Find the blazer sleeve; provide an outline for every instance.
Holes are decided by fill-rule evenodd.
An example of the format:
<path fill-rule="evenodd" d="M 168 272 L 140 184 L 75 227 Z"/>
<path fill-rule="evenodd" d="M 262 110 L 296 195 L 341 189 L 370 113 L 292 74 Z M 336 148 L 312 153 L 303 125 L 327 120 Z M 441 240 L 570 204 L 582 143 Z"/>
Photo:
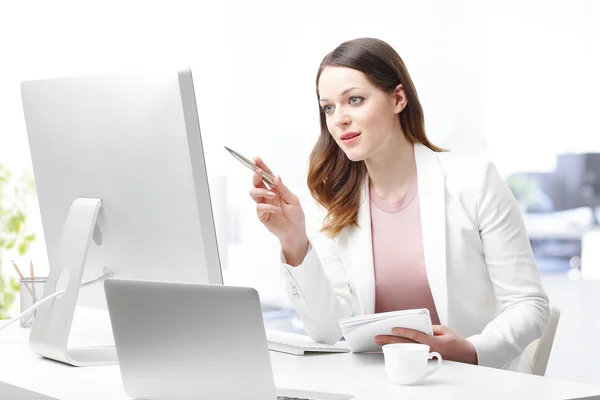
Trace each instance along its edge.
<path fill-rule="evenodd" d="M 531 342 L 540 337 L 547 326 L 550 312 L 548 298 L 544 291 L 520 210 L 514 197 L 500 176 L 494 164 L 486 161 L 483 169 L 484 174 L 477 201 L 477 215 L 480 234 L 489 275 L 497 298 L 500 302 L 501 313 L 487 325 L 480 334 L 468 338 L 477 351 L 479 365 L 494 367 L 503 367 L 522 354 L 524 350 Z"/>
<path fill-rule="evenodd" d="M 317 342 L 332 344 L 339 340 L 342 334 L 338 323 L 340 319 L 351 316 L 353 308 L 353 298 L 350 290 L 349 279 L 341 260 L 338 246 L 335 240 L 320 232 L 326 211 L 315 203 L 307 216 L 307 232 L 309 239 L 309 250 L 301 265 L 294 267 L 288 265 L 282 251 L 281 256 L 284 269 L 286 291 L 295 309 L 302 320 L 308 335 Z"/>

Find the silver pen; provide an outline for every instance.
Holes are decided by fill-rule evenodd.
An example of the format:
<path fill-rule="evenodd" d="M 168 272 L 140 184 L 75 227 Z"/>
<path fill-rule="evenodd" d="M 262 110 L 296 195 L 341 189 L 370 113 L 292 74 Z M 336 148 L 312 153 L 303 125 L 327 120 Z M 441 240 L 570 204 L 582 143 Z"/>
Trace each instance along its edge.
<path fill-rule="evenodd" d="M 255 172 L 259 167 L 254 163 L 248 159 L 237 152 L 225 146 L 224 146 L 227 151 L 243 164 L 250 169 Z M 263 182 L 264 182 L 274 188 L 274 177 L 269 174 L 263 170 L 262 176 Z"/>

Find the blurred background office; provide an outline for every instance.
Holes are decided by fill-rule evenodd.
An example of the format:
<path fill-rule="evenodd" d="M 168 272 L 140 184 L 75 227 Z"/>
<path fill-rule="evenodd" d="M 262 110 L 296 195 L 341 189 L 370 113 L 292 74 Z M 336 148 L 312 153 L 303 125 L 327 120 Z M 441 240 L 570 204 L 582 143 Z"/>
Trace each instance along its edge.
<path fill-rule="evenodd" d="M 519 201 L 548 295 L 563 311 L 546 375 L 600 385 L 600 346 L 594 338 L 600 327 L 600 237 L 597 233 L 600 207 L 600 120 L 597 112 L 600 87 L 600 2 L 592 1 L 369 1 L 288 2 L 215 0 L 202 2 L 72 1 L 1 3 L 0 8 L 0 160 L 5 179 L 0 179 L 0 209 L 20 208 L 27 219 L 20 237 L 31 237 L 24 249 L 0 243 L 1 274 L 7 282 L 13 275 L 9 259 L 25 264 L 34 259 L 40 275 L 48 270 L 40 218 L 34 191 L 25 191 L 31 164 L 20 99 L 20 81 L 152 65 L 190 65 L 194 75 L 198 108 L 226 284 L 254 286 L 260 293 L 268 326 L 303 331 L 282 289 L 278 243 L 257 220 L 254 204 L 248 195 L 252 175 L 223 149 L 224 144 L 250 157 L 260 155 L 306 203 L 309 197 L 305 179 L 308 155 L 319 133 L 315 76 L 320 60 L 341 42 L 362 36 L 378 37 L 390 43 L 404 59 L 424 106 L 427 132 L 435 144 L 468 155 L 489 155 Z M 4 219 L 5 240 L 15 223 Z"/>

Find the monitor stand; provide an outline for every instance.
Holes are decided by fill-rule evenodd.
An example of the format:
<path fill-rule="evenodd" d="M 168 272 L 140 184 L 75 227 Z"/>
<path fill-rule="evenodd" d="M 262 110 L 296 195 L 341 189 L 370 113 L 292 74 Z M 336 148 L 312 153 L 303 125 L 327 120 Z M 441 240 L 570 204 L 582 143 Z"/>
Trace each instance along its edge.
<path fill-rule="evenodd" d="M 64 288 L 58 286 L 60 280 L 61 284 L 66 282 L 66 292 L 60 296 L 39 307 L 31 330 L 29 343 L 32 350 L 39 355 L 75 366 L 92 366 L 118 364 L 115 346 L 106 346 L 75 348 L 68 348 L 68 342 L 88 251 L 97 219 L 102 203 L 102 199 L 84 198 L 78 198 L 73 203 L 68 214 L 58 247 L 56 265 L 51 266 L 50 273 L 44 288 L 42 299 Z"/>

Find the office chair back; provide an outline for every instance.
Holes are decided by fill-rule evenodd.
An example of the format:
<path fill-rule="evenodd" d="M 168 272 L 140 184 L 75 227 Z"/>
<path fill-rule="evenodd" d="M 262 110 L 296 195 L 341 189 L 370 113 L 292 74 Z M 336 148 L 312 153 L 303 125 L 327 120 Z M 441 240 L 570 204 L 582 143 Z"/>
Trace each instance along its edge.
<path fill-rule="evenodd" d="M 527 346 L 520 359 L 518 364 L 517 371 L 542 376 L 544 376 L 547 366 L 560 317 L 561 310 L 557 307 L 551 305 L 550 310 L 550 315 L 548 325 L 541 338 L 537 339 Z"/>

